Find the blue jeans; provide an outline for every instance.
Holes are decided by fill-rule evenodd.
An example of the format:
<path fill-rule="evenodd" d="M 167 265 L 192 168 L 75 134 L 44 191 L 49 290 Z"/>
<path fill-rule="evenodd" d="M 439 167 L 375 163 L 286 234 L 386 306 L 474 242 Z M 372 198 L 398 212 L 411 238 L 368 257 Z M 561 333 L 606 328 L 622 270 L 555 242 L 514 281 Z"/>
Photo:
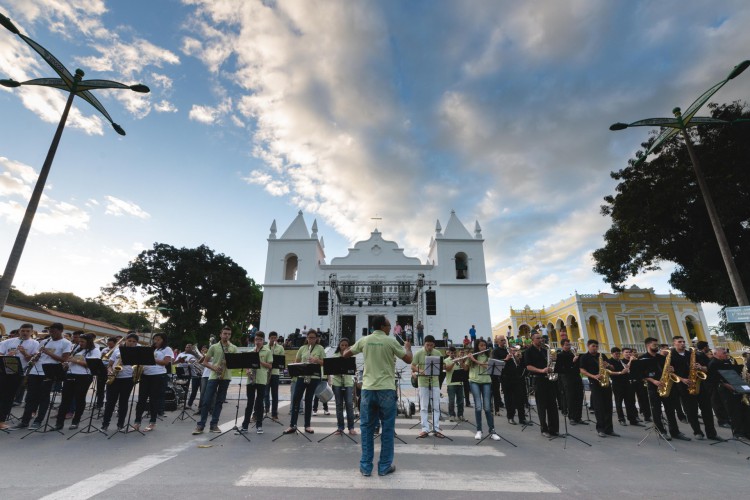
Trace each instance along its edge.
<path fill-rule="evenodd" d="M 482 410 L 484 410 L 489 432 L 494 432 L 494 420 L 491 407 L 491 383 L 481 384 L 470 382 L 470 386 L 474 401 L 476 424 L 477 431 L 482 431 L 481 416 Z"/>
<path fill-rule="evenodd" d="M 369 390 L 363 389 L 360 406 L 360 426 L 362 438 L 362 453 L 360 463 L 360 470 L 367 474 L 372 473 L 374 452 L 374 429 L 382 420 L 381 439 L 381 451 L 378 466 L 379 475 L 387 472 L 392 464 L 394 456 L 394 443 L 396 408 L 396 390 Z"/>
<path fill-rule="evenodd" d="M 219 420 L 223 403 L 226 398 L 227 391 L 231 381 L 229 380 L 209 379 L 206 385 L 206 391 L 201 410 L 201 415 L 197 427 L 204 428 L 208 417 L 208 412 L 211 401 L 215 400 L 210 426 L 214 427 L 218 425 Z"/>
<path fill-rule="evenodd" d="M 337 428 L 340 432 L 344 430 L 344 419 L 343 412 L 345 406 L 347 417 L 347 426 L 348 430 L 354 430 L 354 420 L 353 401 L 352 397 L 353 393 L 353 387 L 332 386 L 332 388 L 334 393 L 336 405 Z"/>
<path fill-rule="evenodd" d="M 278 392 L 280 376 L 278 375 L 271 375 L 269 382 L 266 386 L 264 401 L 265 413 L 270 413 L 273 419 L 278 417 Z M 271 406 L 271 398 L 273 402 Z"/>

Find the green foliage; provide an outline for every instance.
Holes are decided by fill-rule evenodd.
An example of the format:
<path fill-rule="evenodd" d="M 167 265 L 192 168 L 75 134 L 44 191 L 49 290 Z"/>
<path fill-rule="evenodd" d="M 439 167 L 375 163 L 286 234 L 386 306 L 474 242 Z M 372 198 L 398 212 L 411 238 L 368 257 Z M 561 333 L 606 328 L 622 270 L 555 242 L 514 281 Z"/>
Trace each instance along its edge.
<path fill-rule="evenodd" d="M 612 225 L 605 235 L 605 246 L 594 252 L 595 270 L 617 291 L 629 277 L 642 272 L 659 268 L 660 263 L 667 261 L 677 265 L 669 280 L 670 284 L 695 302 L 712 302 L 732 306 L 736 303 L 687 151 L 682 140 L 677 136 L 664 144 L 657 157 L 648 162 L 636 164 L 653 139 L 643 144 L 644 149 L 623 169 L 611 174 L 618 182 L 615 196 L 607 196 L 601 209 L 602 215 L 611 217 Z M 750 125 L 743 123 L 730 126 L 691 128 L 691 134 L 697 154 L 743 282 L 750 285 L 750 167 Z M 736 102 L 728 105 L 709 105 L 713 117 L 730 121 L 750 117 L 747 105 Z M 730 327 L 726 334 L 741 336 L 738 340 L 747 341 L 747 333 Z"/>
<path fill-rule="evenodd" d="M 210 335 L 218 335 L 222 325 L 227 324 L 233 329 L 233 335 L 237 336 L 246 329 L 253 318 L 258 318 L 262 300 L 261 287 L 248 277 L 246 271 L 225 255 L 216 253 L 204 245 L 194 248 L 179 248 L 156 242 L 152 249 L 141 252 L 128 266 L 117 273 L 112 284 L 102 289 L 103 296 L 113 298 L 123 295 L 142 293 L 147 297 L 146 304 L 158 310 L 165 321 L 160 324 L 161 329 L 169 335 L 171 344 L 177 346 L 187 342 L 206 341 Z"/>

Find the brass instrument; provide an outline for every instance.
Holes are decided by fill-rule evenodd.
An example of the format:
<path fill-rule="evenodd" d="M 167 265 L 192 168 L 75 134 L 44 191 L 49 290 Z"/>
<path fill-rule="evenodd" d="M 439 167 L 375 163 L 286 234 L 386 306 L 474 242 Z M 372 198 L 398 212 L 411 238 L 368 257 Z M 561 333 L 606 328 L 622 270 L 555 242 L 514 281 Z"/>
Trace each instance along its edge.
<path fill-rule="evenodd" d="M 124 339 L 124 337 L 121 337 L 116 343 L 114 347 L 101 356 L 102 361 L 108 361 L 114 352 L 119 346 L 120 344 Z"/>
<path fill-rule="evenodd" d="M 107 385 L 111 385 L 116 380 L 117 376 L 123 369 L 122 364 L 122 358 L 118 356 L 118 360 L 112 368 L 112 373 L 108 375 L 106 383 Z"/>
<path fill-rule="evenodd" d="M 750 373 L 748 370 L 748 365 L 749 364 L 745 363 L 741 375 L 743 380 L 750 384 Z M 746 406 L 750 406 L 750 395 L 746 394 L 743 394 L 742 399 L 742 403 L 746 405 Z"/>
<path fill-rule="evenodd" d="M 599 353 L 599 374 L 601 377 L 599 380 L 600 387 L 605 388 L 609 387 L 611 384 L 611 370 L 606 368 L 605 357 L 603 353 Z"/>
<path fill-rule="evenodd" d="M 688 392 L 691 395 L 695 396 L 699 394 L 700 390 L 700 382 L 706 380 L 707 376 L 704 372 L 695 368 L 696 360 L 696 349 L 693 347 L 691 347 L 689 380 L 693 383 L 689 385 Z"/>
<path fill-rule="evenodd" d="M 69 361 L 63 362 L 62 365 L 63 369 L 67 372 L 68 371 L 70 367 L 70 363 L 73 359 L 77 357 L 83 359 L 83 356 L 77 354 L 81 349 L 79 345 L 78 346 L 77 344 L 71 352 L 69 357 Z"/>
<path fill-rule="evenodd" d="M 668 371 L 671 366 L 671 357 L 672 353 L 671 348 L 667 353 L 663 370 L 660 381 L 664 385 L 657 390 L 659 396 L 666 399 L 670 395 L 673 383 L 681 381 L 675 373 Z"/>
<path fill-rule="evenodd" d="M 224 355 L 219 365 L 217 370 L 215 370 L 217 374 L 217 378 L 220 380 L 224 379 L 227 367 L 226 360 L 226 356 L 227 352 L 221 340 L 219 343 L 221 348 Z"/>
<path fill-rule="evenodd" d="M 555 350 L 555 355 L 553 360 L 552 354 L 553 350 L 548 343 L 544 345 L 547 349 L 547 366 L 550 370 L 547 375 L 547 379 L 552 382 L 558 381 L 559 374 L 554 372 L 555 367 L 556 363 L 556 356 L 557 354 Z"/>

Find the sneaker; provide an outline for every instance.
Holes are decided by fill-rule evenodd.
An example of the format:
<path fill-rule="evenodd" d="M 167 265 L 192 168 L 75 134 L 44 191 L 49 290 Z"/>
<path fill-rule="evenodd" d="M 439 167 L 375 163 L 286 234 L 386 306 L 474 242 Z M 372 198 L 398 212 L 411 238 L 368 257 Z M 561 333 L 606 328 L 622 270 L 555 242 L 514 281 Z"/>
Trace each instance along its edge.
<path fill-rule="evenodd" d="M 104 424 L 101 426 L 101 430 L 105 432 L 109 431 L 108 430 L 109 424 Z"/>
<path fill-rule="evenodd" d="M 324 411 L 324 415 L 329 415 L 331 414 L 330 411 L 326 410 Z"/>
<path fill-rule="evenodd" d="M 238 430 L 238 434 L 244 434 L 248 432 L 248 428 L 243 426 Z"/>
<path fill-rule="evenodd" d="M 549 432 L 545 431 L 541 433 L 543 437 L 548 438 L 548 439 L 552 437 L 552 436 Z"/>
<path fill-rule="evenodd" d="M 210 428 L 210 432 L 213 433 L 218 433 L 220 434 L 222 432 L 218 426 L 211 426 Z"/>
<path fill-rule="evenodd" d="M 603 433 L 605 432 L 600 431 L 596 434 L 598 434 L 598 436 L 603 438 L 607 437 L 607 434 Z"/>
<path fill-rule="evenodd" d="M 719 427 L 724 428 L 731 428 L 731 424 L 727 423 L 721 423 L 720 422 Z"/>
<path fill-rule="evenodd" d="M 204 427 L 197 426 L 192 433 L 194 435 L 198 435 L 203 433 L 204 431 Z"/>
<path fill-rule="evenodd" d="M 697 433 L 693 435 L 696 440 L 705 440 L 705 438 L 704 434 L 700 433 Z"/>
<path fill-rule="evenodd" d="M 55 431 L 59 431 L 63 430 L 64 426 L 65 425 L 60 424 L 56 424 L 54 428 Z"/>
<path fill-rule="evenodd" d="M 361 468 L 360 467 L 360 472 L 362 476 L 366 477 L 370 477 L 371 476 L 371 472 L 367 472 Z"/>
<path fill-rule="evenodd" d="M 391 465 L 387 470 L 381 473 L 380 471 L 378 474 L 380 476 L 385 476 L 395 472 L 396 470 L 396 469 L 395 465 Z"/>
<path fill-rule="evenodd" d="M 722 438 L 718 436 L 714 436 L 712 437 L 708 437 L 707 439 L 718 442 L 724 442 L 726 441 Z"/>
<path fill-rule="evenodd" d="M 263 432 L 264 432 L 262 427 L 257 427 L 256 432 L 256 434 L 263 434 Z"/>
<path fill-rule="evenodd" d="M 619 420 L 618 419 L 619 424 L 623 426 L 627 426 L 627 424 L 625 420 L 623 419 Z"/>
<path fill-rule="evenodd" d="M 517 425 L 514 419 L 512 418 L 507 420 L 510 425 Z"/>
<path fill-rule="evenodd" d="M 500 441 L 501 439 L 499 435 L 493 432 L 490 436 L 490 438 L 494 441 Z"/>
<path fill-rule="evenodd" d="M 609 435 L 607 436 L 616 437 L 621 437 L 620 435 L 614 432 L 610 432 L 605 434 Z"/>
<path fill-rule="evenodd" d="M 686 435 L 682 433 L 675 434 L 677 435 L 671 436 L 675 439 L 685 441 L 691 441 L 691 438 L 687 437 Z"/>
<path fill-rule="evenodd" d="M 74 430 L 78 428 L 78 424 L 72 424 L 69 426 L 69 430 Z"/>
<path fill-rule="evenodd" d="M 313 410 L 312 414 L 315 416 L 319 415 L 318 414 L 318 411 L 317 410 Z"/>
<path fill-rule="evenodd" d="M 11 430 L 15 430 L 24 429 L 28 428 L 28 424 L 26 423 L 21 422 L 11 427 Z"/>
<path fill-rule="evenodd" d="M 31 430 L 36 430 L 40 428 L 42 423 L 34 421 L 27 427 Z"/>
<path fill-rule="evenodd" d="M 481 440 L 483 436 L 483 435 L 482 431 L 477 431 L 475 435 L 475 440 Z"/>
<path fill-rule="evenodd" d="M 449 418 L 449 422 L 455 422 L 455 417 L 451 416 Z"/>

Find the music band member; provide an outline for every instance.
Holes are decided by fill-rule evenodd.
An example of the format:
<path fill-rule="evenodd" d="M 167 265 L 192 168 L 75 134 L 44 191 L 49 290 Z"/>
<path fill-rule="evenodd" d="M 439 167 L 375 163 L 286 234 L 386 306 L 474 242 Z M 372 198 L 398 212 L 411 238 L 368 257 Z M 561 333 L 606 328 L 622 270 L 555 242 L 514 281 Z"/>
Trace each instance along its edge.
<path fill-rule="evenodd" d="M 561 342 L 562 350 L 557 354 L 556 363 L 556 371 L 559 375 L 559 384 L 562 388 L 566 405 L 565 408 L 571 425 L 588 425 L 588 422 L 582 422 L 582 409 L 584 392 L 584 388 L 580 373 L 580 357 L 577 352 L 573 352 L 572 345 L 569 339 L 565 338 Z"/>
<path fill-rule="evenodd" d="M 621 350 L 617 347 L 611 348 L 611 357 L 608 362 L 613 366 L 612 381 L 612 390 L 619 423 L 626 427 L 628 421 L 631 426 L 642 426 L 638 421 L 638 414 L 635 402 L 636 398 L 634 388 L 631 382 L 630 364 L 632 360 L 632 350 L 626 347 Z M 623 404 L 625 408 L 623 411 Z"/>
<path fill-rule="evenodd" d="M 226 366 L 224 353 L 237 353 L 237 347 L 230 342 L 231 330 L 230 326 L 224 326 L 220 333 L 220 341 L 210 346 L 203 359 L 202 364 L 211 370 L 207 381 L 205 393 L 201 397 L 201 416 L 192 434 L 195 435 L 203 433 L 208 416 L 209 406 L 213 406 L 209 432 L 216 433 L 221 433 L 218 424 L 223 403 L 232 377 L 231 372 Z"/>
<path fill-rule="evenodd" d="M 256 369 L 252 368 L 247 369 L 247 383 L 246 387 L 247 401 L 247 405 L 240 432 L 247 432 L 254 408 L 256 434 L 263 434 L 263 399 L 265 395 L 269 376 L 270 369 L 272 368 L 273 356 L 270 349 L 264 345 L 265 335 L 263 331 L 257 331 L 254 337 L 254 352 L 259 353 L 260 367 Z"/>
<path fill-rule="evenodd" d="M 316 375 L 303 377 L 299 377 L 296 382 L 294 391 L 290 425 L 283 433 L 290 434 L 296 432 L 299 409 L 303 396 L 305 400 L 304 409 L 304 424 L 305 432 L 312 434 L 314 433 L 311 423 L 313 400 L 317 387 L 321 380 L 322 367 L 325 356 L 325 350 L 318 342 L 317 332 L 311 329 L 307 333 L 307 345 L 300 347 L 295 358 L 295 362 L 300 363 L 313 363 L 321 366 Z"/>
<path fill-rule="evenodd" d="M 46 364 L 60 364 L 67 361 L 73 346 L 71 342 L 63 337 L 63 324 L 54 322 L 49 328 L 49 337 L 41 342 L 37 352 L 39 356 L 29 374 L 27 378 L 27 393 L 26 404 L 21 421 L 16 427 L 21 428 L 37 429 L 41 427 L 50 405 L 50 392 L 55 381 L 46 379 L 42 366 Z M 30 424 L 33 412 L 37 412 L 34 421 Z M 34 328 L 29 324 L 27 328 Z"/>
<path fill-rule="evenodd" d="M 502 383 L 500 373 L 496 374 L 491 374 L 492 386 L 492 396 L 494 412 L 494 416 L 499 416 L 501 408 L 505 408 L 505 404 L 503 400 L 503 396 L 500 391 Z M 496 346 L 492 351 L 492 358 L 498 360 L 509 361 L 509 353 L 507 343 L 507 339 L 504 337 L 496 337 Z"/>
<path fill-rule="evenodd" d="M 550 372 L 548 365 L 548 353 L 542 342 L 542 334 L 534 333 L 531 340 L 533 344 L 524 352 L 524 364 L 526 368 L 534 378 L 535 395 L 542 436 L 549 438 L 559 434 L 559 419 L 557 403 L 557 391 L 555 383 L 549 380 L 547 376 Z"/>
<path fill-rule="evenodd" d="M 660 348 L 658 340 L 652 337 L 648 337 L 644 341 L 647 351 L 640 359 L 649 359 L 654 361 L 656 371 L 648 371 L 644 380 L 648 383 L 647 387 L 653 422 L 658 431 L 665 436 L 666 440 L 676 439 L 690 441 L 691 439 L 680 432 L 677 422 L 675 411 L 670 397 L 662 398 L 658 395 L 658 390 L 664 386 L 661 377 L 663 373 L 666 359 L 659 351 Z M 661 409 L 663 404 L 665 411 L 669 428 L 669 435 L 667 435 L 663 422 Z M 666 369 L 671 370 L 671 366 Z"/>
<path fill-rule="evenodd" d="M 75 410 L 69 430 L 77 429 L 86 405 L 86 395 L 93 380 L 92 375 L 85 360 L 87 358 L 100 358 L 100 349 L 94 345 L 94 335 L 80 332 L 78 339 L 78 344 L 73 350 L 67 362 L 67 373 L 62 392 L 62 396 L 57 415 L 55 430 L 61 430 L 64 426 L 65 416 L 73 402 L 75 406 Z"/>
<path fill-rule="evenodd" d="M 434 425 L 433 431 L 435 436 L 439 438 L 443 438 L 440 427 L 440 382 L 438 376 L 428 376 L 424 375 L 426 369 L 439 369 L 439 366 L 432 368 L 426 366 L 426 356 L 437 356 L 442 358 L 442 353 L 435 349 L 435 338 L 431 335 L 427 335 L 424 339 L 423 349 L 416 353 L 411 364 L 411 370 L 413 374 L 418 374 L 418 389 L 420 410 L 421 432 L 418 437 L 423 438 L 429 436 L 431 424 Z M 428 422 L 428 410 L 431 403 L 432 405 L 432 422 Z"/>
<path fill-rule="evenodd" d="M 264 408 L 266 414 L 270 413 L 272 421 L 278 421 L 278 395 L 280 376 L 280 372 L 279 368 L 273 368 L 270 377 L 269 382 L 266 386 L 266 393 L 264 399 Z M 268 346 L 273 356 L 284 356 L 285 352 L 284 347 L 277 342 L 278 338 L 277 332 L 273 331 L 269 333 Z"/>
<path fill-rule="evenodd" d="M 512 346 L 510 350 L 501 374 L 501 382 L 503 393 L 504 393 L 508 423 L 512 425 L 516 425 L 515 418 L 516 412 L 518 415 L 520 425 L 527 425 L 525 412 L 526 402 L 526 385 L 525 374 L 526 370 L 523 362 L 521 350 L 519 346 Z"/>
<path fill-rule="evenodd" d="M 685 411 L 689 423 L 693 431 L 694 437 L 699 440 L 705 439 L 698 418 L 698 399 L 696 395 L 690 395 L 689 390 L 695 384 L 689 379 L 691 367 L 690 364 L 691 355 L 690 351 L 686 349 L 686 340 L 681 336 L 674 336 L 671 360 L 671 365 L 674 369 L 674 373 L 680 378 L 680 382 L 675 384 L 670 397 L 680 400 Z M 706 432 L 711 440 L 715 440 L 717 436 L 713 418 L 703 421 L 706 428 Z M 696 362 L 692 368 L 701 371 L 704 369 Z"/>
<path fill-rule="evenodd" d="M 145 428 L 144 432 L 155 430 L 158 415 L 163 405 L 165 393 L 167 373 L 166 366 L 170 364 L 174 356 L 172 349 L 168 345 L 167 335 L 157 332 L 153 337 L 154 359 L 156 364 L 144 366 L 142 376 L 140 380 L 139 395 L 133 427 L 139 431 L 142 418 L 148 402 L 149 416 L 149 425 Z"/>
<path fill-rule="evenodd" d="M 446 381 L 448 400 L 449 421 L 453 423 L 456 419 L 460 422 L 464 420 L 463 412 L 464 408 L 463 403 L 463 381 L 452 382 L 453 377 L 455 372 L 462 369 L 460 362 L 455 362 L 457 352 L 455 346 L 450 346 L 447 350 L 448 357 L 445 360 L 444 364 L 446 375 Z"/>
<path fill-rule="evenodd" d="M 344 432 L 344 409 L 346 409 L 346 427 L 350 435 L 358 434 L 354 427 L 353 393 L 354 387 L 353 375 L 341 374 L 343 375 L 333 375 L 331 378 L 331 383 L 335 399 L 337 424 L 337 431 L 333 434 L 340 435 Z M 349 340 L 342 337 L 333 355 L 334 358 L 341 357 L 344 352 L 349 348 Z"/>
<path fill-rule="evenodd" d="M 133 369 L 132 365 L 126 365 L 122 364 L 120 349 L 118 346 L 111 355 L 108 362 L 107 371 L 109 377 L 114 376 L 114 379 L 111 384 L 105 384 L 107 393 L 105 408 L 102 421 L 102 431 L 107 431 L 116 405 L 118 410 L 117 429 L 120 432 L 125 426 L 125 422 L 128 411 L 128 401 L 134 385 L 133 376 Z M 137 334 L 129 332 L 122 344 L 128 347 L 137 347 L 139 338 Z"/>
<path fill-rule="evenodd" d="M 10 338 L 0 342 L 0 355 L 5 356 L 15 356 L 20 360 L 19 364 L 19 371 L 13 374 L 0 374 L 2 382 L 0 385 L 0 430 L 5 430 L 10 427 L 6 422 L 12 408 L 14 399 L 22 382 L 27 367 L 30 360 L 37 352 L 39 348 L 39 343 L 31 337 L 33 330 L 33 326 L 27 323 L 20 326 L 18 332 L 18 336 L 14 338 Z"/>
<path fill-rule="evenodd" d="M 200 355 L 194 349 L 193 344 L 187 343 L 183 351 L 176 355 L 174 362 L 182 369 L 184 374 L 183 378 L 187 379 L 186 390 L 186 407 L 192 407 L 198 393 L 201 381 L 202 367 L 199 362 Z"/>
<path fill-rule="evenodd" d="M 604 437 L 608 436 L 619 437 L 619 434 L 615 433 L 613 429 L 612 416 L 612 391 L 611 382 L 606 386 L 602 386 L 601 382 L 605 374 L 600 371 L 600 356 L 604 363 L 604 368 L 614 372 L 614 367 L 609 362 L 604 354 L 598 352 L 599 342 L 595 339 L 589 339 L 587 342 L 587 352 L 582 355 L 580 359 L 580 372 L 589 379 L 592 403 L 595 409 L 596 427 L 599 436 Z M 620 371 L 618 375 L 623 374 Z"/>
<path fill-rule="evenodd" d="M 344 353 L 343 357 L 350 357 L 360 353 L 364 353 L 364 365 L 363 384 L 360 408 L 360 430 L 362 435 L 361 446 L 360 473 L 366 477 L 370 476 L 373 468 L 374 446 L 374 429 L 382 418 L 381 449 L 378 465 L 378 475 L 384 476 L 395 472 L 396 468 L 393 462 L 397 394 L 395 388 L 395 362 L 396 356 L 408 364 L 412 362 L 411 343 L 407 340 L 402 347 L 398 341 L 389 336 L 390 322 L 383 316 L 374 316 L 372 319 L 373 333 L 363 337 Z"/>
<path fill-rule="evenodd" d="M 481 419 L 482 415 L 482 410 L 484 410 L 486 420 L 489 434 L 492 440 L 497 441 L 501 439 L 495 431 L 493 414 L 491 404 L 491 381 L 490 376 L 487 372 L 489 356 L 487 352 L 487 344 L 485 340 L 481 339 L 474 343 L 474 347 L 473 351 L 465 361 L 465 366 L 469 371 L 469 379 L 475 407 L 476 429 L 475 440 L 481 440 L 483 436 Z"/>
<path fill-rule="evenodd" d="M 731 360 L 725 348 L 714 348 L 714 357 L 709 364 L 707 383 L 708 382 L 717 384 L 717 392 L 721 400 L 730 419 L 733 437 L 738 438 L 743 437 L 750 440 L 750 407 L 746 406 L 742 403 L 742 395 L 738 394 L 735 388 L 724 379 L 719 372 L 719 370 L 733 370 L 735 365 Z"/>
<path fill-rule="evenodd" d="M 96 386 L 96 409 L 101 409 L 105 406 L 106 386 L 107 374 L 106 371 L 98 374 Z M 101 354 L 102 358 L 113 349 L 117 342 L 122 337 L 109 337 L 107 340 L 107 345 L 101 349 Z M 105 358 L 104 362 L 105 366 L 109 362 Z"/>

